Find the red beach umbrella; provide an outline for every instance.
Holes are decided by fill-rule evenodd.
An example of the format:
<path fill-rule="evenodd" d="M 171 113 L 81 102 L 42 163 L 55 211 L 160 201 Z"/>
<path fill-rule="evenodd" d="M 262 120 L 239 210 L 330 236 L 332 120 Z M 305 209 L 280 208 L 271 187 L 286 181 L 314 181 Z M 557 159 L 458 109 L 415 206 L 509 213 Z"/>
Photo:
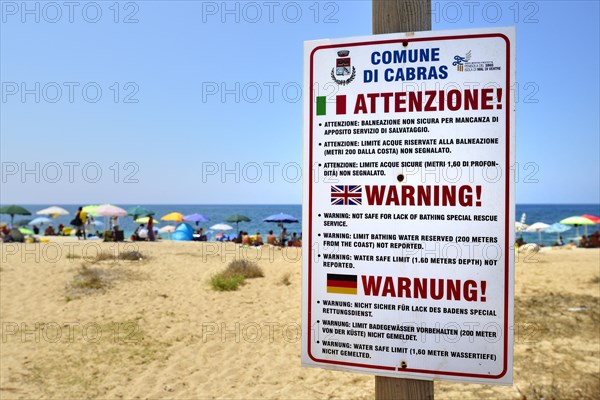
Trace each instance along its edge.
<path fill-rule="evenodd" d="M 585 215 L 580 216 L 589 220 L 590 220 L 596 224 L 600 223 L 600 218 L 592 215 L 587 214 L 583 214 Z"/>

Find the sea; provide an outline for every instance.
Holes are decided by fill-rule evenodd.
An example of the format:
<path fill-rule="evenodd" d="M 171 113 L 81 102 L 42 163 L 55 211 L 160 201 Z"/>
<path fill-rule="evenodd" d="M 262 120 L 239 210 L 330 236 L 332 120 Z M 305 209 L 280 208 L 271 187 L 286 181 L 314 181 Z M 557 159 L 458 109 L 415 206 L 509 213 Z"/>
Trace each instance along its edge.
<path fill-rule="evenodd" d="M 263 222 L 265 218 L 278 213 L 288 214 L 298 219 L 298 223 L 290 223 L 284 224 L 290 234 L 296 232 L 300 236 L 302 229 L 302 205 L 298 204 L 270 205 L 205 205 L 175 204 L 116 204 L 120 207 L 126 209 L 139 205 L 154 211 L 157 219 L 171 212 L 179 212 L 185 215 L 196 213 L 206 216 L 210 221 L 197 224 L 193 222 L 188 223 L 195 229 L 202 228 L 214 236 L 219 232 L 211 231 L 210 227 L 219 223 L 226 223 L 234 228 L 226 233 L 234 234 L 241 229 L 252 234 L 259 232 L 264 236 L 272 229 L 277 235 L 281 230 L 276 223 Z M 530 225 L 536 222 L 551 224 L 571 216 L 577 216 L 585 214 L 600 216 L 600 204 L 516 204 L 516 220 L 520 221 L 525 213 L 525 223 Z M 19 204 L 35 214 L 31 216 L 15 216 L 15 222 L 36 217 L 35 212 L 51 206 L 56 205 L 68 210 L 71 214 L 66 216 L 60 216 L 55 219 L 55 228 L 61 223 L 66 226 L 73 219 L 78 207 L 88 205 L 35 204 Z M 525 241 L 547 245 L 551 245 L 556 242 L 557 234 L 541 233 L 541 243 L 539 233 L 525 233 L 517 233 L 518 237 L 522 236 Z M 131 217 L 120 217 L 119 224 L 124 231 L 126 238 L 130 236 L 137 226 Z M 565 242 L 572 240 L 578 241 L 580 236 L 586 232 L 584 227 L 573 228 L 561 234 Z M 251 222 L 241 222 L 236 231 L 236 224 L 225 222 L 226 218 L 233 214 L 240 214 L 249 218 Z M 158 227 L 176 224 L 169 221 L 159 221 Z M 587 227 L 589 234 L 600 228 L 600 225 Z M 0 215 L 0 221 L 9 223 L 10 217 L 5 215 Z M 98 221 L 107 224 L 104 217 L 96 217 Z M 105 225 L 100 225 L 97 230 L 102 231 Z M 168 234 L 160 234 L 163 238 L 168 239 Z"/>

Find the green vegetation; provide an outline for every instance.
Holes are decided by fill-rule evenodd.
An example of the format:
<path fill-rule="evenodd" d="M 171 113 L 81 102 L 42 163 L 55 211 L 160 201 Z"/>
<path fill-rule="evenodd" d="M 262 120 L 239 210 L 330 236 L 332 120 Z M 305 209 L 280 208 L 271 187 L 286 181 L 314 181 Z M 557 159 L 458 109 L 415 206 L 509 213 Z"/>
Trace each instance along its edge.
<path fill-rule="evenodd" d="M 251 279 L 260 277 L 264 277 L 264 273 L 260 267 L 255 263 L 245 260 L 234 260 L 229 264 L 225 270 L 211 277 L 210 283 L 214 290 L 219 291 L 230 291 L 237 290 L 240 285 L 244 284 L 246 279 Z"/>
<path fill-rule="evenodd" d="M 211 277 L 210 283 L 214 290 L 219 291 L 230 291 L 237 290 L 239 286 L 245 282 L 245 278 L 240 275 L 226 276 L 224 272 L 222 272 Z"/>

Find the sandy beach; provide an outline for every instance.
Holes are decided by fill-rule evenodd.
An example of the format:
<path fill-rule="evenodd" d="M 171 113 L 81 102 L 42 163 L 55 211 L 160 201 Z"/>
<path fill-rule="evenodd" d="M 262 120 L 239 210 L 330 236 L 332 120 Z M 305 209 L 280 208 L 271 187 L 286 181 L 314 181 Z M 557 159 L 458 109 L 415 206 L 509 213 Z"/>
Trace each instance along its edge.
<path fill-rule="evenodd" d="M 0 395 L 1 399 L 70 398 L 134 399 L 157 398 L 188 399 L 225 398 L 374 399 L 374 378 L 370 376 L 300 367 L 301 281 L 300 249 L 244 249 L 231 244 L 176 242 L 121 244 L 75 241 L 71 238 L 52 238 L 48 244 L 3 244 L 0 248 L 0 320 L 1 324 Z M 516 272 L 514 386 L 496 386 L 435 383 L 435 396 L 441 399 L 488 398 L 511 399 L 598 398 L 600 371 L 600 249 L 546 249 L 540 253 L 517 256 Z M 241 258 L 253 260 L 263 269 L 265 277 L 248 280 L 238 291 L 216 293 L 208 283 L 211 276 L 224 269 L 229 262 Z M 99 251 L 115 255 L 134 250 L 142 253 L 141 261 L 97 260 Z M 83 267 L 97 278 L 97 285 L 80 285 Z"/>

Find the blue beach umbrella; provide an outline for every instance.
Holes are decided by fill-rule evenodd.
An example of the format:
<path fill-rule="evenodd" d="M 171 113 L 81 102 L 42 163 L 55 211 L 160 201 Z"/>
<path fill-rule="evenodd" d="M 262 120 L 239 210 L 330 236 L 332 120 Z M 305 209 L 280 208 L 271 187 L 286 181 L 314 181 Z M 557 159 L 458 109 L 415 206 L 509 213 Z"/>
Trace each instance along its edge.
<path fill-rule="evenodd" d="M 279 213 L 263 219 L 264 222 L 276 222 L 281 224 L 282 229 L 285 229 L 283 225 L 284 224 L 290 224 L 296 222 L 298 222 L 298 218 L 292 216 L 287 214 L 281 213 Z"/>
<path fill-rule="evenodd" d="M 191 222 L 195 222 L 197 226 L 200 222 L 207 222 L 209 219 L 203 215 L 201 214 L 195 213 L 193 214 L 187 215 L 183 217 L 183 220 L 186 221 Z"/>
<path fill-rule="evenodd" d="M 273 222 L 280 223 L 283 229 L 283 224 L 286 223 L 292 223 L 299 222 L 297 218 L 293 217 L 293 216 L 282 213 L 280 213 L 268 217 L 263 220 L 265 222 Z"/>
<path fill-rule="evenodd" d="M 551 225 L 544 231 L 547 233 L 557 233 L 557 241 L 559 238 L 561 233 L 565 232 L 573 228 L 570 228 L 572 227 L 559 223 L 555 223 Z"/>
<path fill-rule="evenodd" d="M 50 224 L 53 222 L 50 218 L 44 217 L 37 217 L 29 222 L 28 225 L 33 225 L 31 226 L 38 225 Z"/>
<path fill-rule="evenodd" d="M 287 214 L 280 213 L 268 217 L 262 220 L 265 222 L 290 223 L 300 222 L 299 221 L 298 219 L 292 216 Z"/>

